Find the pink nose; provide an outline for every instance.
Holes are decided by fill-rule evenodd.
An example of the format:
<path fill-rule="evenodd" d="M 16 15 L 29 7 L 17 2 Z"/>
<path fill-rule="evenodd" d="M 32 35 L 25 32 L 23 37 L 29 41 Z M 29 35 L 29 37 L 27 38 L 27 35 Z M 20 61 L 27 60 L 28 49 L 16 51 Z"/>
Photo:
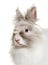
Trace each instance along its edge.
<path fill-rule="evenodd" d="M 19 38 L 18 40 L 14 40 L 17 42 L 19 42 Z"/>

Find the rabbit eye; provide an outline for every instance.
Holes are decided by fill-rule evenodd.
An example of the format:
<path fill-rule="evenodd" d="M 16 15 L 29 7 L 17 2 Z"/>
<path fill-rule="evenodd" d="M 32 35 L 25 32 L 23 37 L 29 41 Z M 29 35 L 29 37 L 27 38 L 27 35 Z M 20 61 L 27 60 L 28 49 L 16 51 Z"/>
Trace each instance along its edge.
<path fill-rule="evenodd" d="M 25 32 L 28 32 L 28 29 L 25 29 Z"/>

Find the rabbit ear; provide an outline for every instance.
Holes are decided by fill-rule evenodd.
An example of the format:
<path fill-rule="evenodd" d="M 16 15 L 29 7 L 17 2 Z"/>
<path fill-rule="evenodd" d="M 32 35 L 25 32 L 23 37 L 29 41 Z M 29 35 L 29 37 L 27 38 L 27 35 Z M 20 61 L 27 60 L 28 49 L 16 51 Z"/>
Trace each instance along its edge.
<path fill-rule="evenodd" d="M 16 12 L 16 20 L 20 21 L 20 20 L 24 18 L 22 14 L 21 13 L 17 7 Z"/>
<path fill-rule="evenodd" d="M 36 21 L 37 17 L 36 11 L 36 7 L 32 7 L 31 9 L 27 11 L 27 13 L 25 17 L 25 19 L 33 21 Z"/>

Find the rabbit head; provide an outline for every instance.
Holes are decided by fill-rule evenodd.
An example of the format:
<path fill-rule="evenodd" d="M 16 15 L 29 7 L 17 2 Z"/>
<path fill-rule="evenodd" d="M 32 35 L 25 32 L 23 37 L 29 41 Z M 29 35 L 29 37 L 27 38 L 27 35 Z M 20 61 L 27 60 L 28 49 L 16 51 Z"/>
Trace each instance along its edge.
<path fill-rule="evenodd" d="M 31 7 L 33 8 L 29 9 L 25 15 L 24 17 L 19 10 L 18 8 L 16 11 L 16 22 L 15 27 L 13 33 L 12 39 L 13 43 L 14 46 L 21 47 L 27 47 L 31 45 L 34 39 L 37 39 L 39 35 L 39 32 L 37 28 L 36 29 L 36 24 L 35 23 L 37 19 L 36 11 L 36 7 Z"/>

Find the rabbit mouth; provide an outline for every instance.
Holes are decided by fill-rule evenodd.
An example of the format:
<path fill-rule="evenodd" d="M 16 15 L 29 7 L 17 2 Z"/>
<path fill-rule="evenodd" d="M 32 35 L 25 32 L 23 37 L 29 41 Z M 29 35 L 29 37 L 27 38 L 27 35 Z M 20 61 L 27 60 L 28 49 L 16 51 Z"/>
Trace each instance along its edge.
<path fill-rule="evenodd" d="M 27 47 L 27 45 L 24 45 L 20 43 L 20 42 L 15 40 L 15 43 L 18 45 L 16 46 Z"/>

